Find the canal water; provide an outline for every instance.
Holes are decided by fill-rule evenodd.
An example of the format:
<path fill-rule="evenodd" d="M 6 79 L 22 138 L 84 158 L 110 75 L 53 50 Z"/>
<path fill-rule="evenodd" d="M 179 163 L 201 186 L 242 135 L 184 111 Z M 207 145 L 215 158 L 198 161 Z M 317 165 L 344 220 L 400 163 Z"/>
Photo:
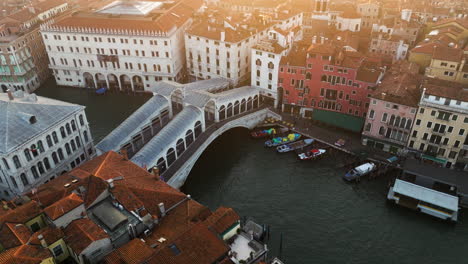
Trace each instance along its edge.
<path fill-rule="evenodd" d="M 222 206 L 233 207 L 241 216 L 249 216 L 258 222 L 270 225 L 272 235 L 269 243 L 272 255 L 279 255 L 280 237 L 283 233 L 283 245 L 282 256 L 285 261 L 292 264 L 317 263 L 468 263 L 468 225 L 462 223 L 468 220 L 462 217 L 460 223 L 454 225 L 386 203 L 386 189 L 389 178 L 383 178 L 370 181 L 364 180 L 359 185 L 346 183 L 340 178 L 346 170 L 336 165 L 343 162 L 345 158 L 344 154 L 338 153 L 318 161 L 299 161 L 292 153 L 278 154 L 271 149 L 264 148 L 262 140 L 251 139 L 246 129 L 235 129 L 225 133 L 212 144 L 199 159 L 182 190 L 212 209 Z"/>
<path fill-rule="evenodd" d="M 358 185 L 345 183 L 340 179 L 345 170 L 336 165 L 342 163 L 345 158 L 344 154 L 338 153 L 318 161 L 300 162 L 290 153 L 281 155 L 263 147 L 263 141 L 251 139 L 246 129 L 234 129 L 227 132 L 215 141 L 198 160 L 182 190 L 212 209 L 222 206 L 233 207 L 241 216 L 251 216 L 256 222 L 268 224 L 272 230 L 269 244 L 272 256 L 282 254 L 282 258 L 289 264 L 318 263 L 468 263 L 468 226 L 463 216 L 458 224 L 452 225 L 418 213 L 385 203 L 388 178 L 371 181 L 363 181 Z M 87 106 L 86 110 L 95 142 L 99 141 L 148 99 L 147 95 L 108 94 L 104 96 L 99 96 L 81 89 L 57 87 L 52 79 L 38 90 L 36 94 Z M 283 251 L 279 251 L 280 237 L 283 233 Z"/>

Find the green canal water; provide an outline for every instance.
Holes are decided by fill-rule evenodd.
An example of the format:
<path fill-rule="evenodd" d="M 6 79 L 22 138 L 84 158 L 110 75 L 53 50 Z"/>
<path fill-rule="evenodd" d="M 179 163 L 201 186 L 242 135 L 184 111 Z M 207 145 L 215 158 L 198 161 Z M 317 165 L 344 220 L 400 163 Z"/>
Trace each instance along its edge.
<path fill-rule="evenodd" d="M 277 154 L 271 149 L 264 148 L 262 140 L 251 139 L 246 129 L 234 129 L 227 132 L 215 141 L 202 155 L 191 172 L 185 185 L 182 190 L 212 209 L 222 206 L 233 207 L 240 215 L 251 217 L 257 222 L 269 225 L 271 229 L 270 248 L 270 256 L 279 255 L 280 234 L 283 234 L 283 249 L 281 253 L 284 261 L 291 264 L 316 263 L 468 263 L 468 225 L 464 222 L 468 221 L 462 215 L 458 224 L 454 225 L 386 203 L 386 188 L 389 178 L 383 178 L 372 181 L 362 181 L 359 185 L 346 183 L 340 179 L 345 170 L 338 166 L 345 158 L 343 154 L 337 154 L 318 161 L 301 162 L 292 154 Z M 100 96 L 79 89 L 67 88 L 59 88 L 51 81 L 37 91 L 37 94 L 84 105 L 88 116 L 95 141 L 97 142 L 147 100 L 148 96 L 120 94 L 111 94 Z"/>

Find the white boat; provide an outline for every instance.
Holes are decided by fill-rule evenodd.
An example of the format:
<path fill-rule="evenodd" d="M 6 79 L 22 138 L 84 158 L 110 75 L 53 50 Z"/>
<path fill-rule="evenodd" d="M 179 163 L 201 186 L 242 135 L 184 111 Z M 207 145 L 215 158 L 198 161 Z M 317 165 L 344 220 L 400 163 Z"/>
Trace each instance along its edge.
<path fill-rule="evenodd" d="M 351 170 L 345 174 L 343 178 L 348 181 L 352 181 L 357 179 L 368 174 L 373 171 L 377 168 L 375 164 L 371 162 L 369 162 L 361 165 Z"/>
<path fill-rule="evenodd" d="M 307 160 L 316 159 L 320 157 L 327 152 L 326 151 L 325 149 L 312 149 L 312 150 L 302 153 L 298 154 L 299 159 L 302 160 Z"/>
<path fill-rule="evenodd" d="M 277 147 L 277 152 L 282 153 L 290 152 L 291 151 L 305 147 L 311 145 L 314 141 L 314 139 L 306 139 L 299 141 L 283 145 Z"/>

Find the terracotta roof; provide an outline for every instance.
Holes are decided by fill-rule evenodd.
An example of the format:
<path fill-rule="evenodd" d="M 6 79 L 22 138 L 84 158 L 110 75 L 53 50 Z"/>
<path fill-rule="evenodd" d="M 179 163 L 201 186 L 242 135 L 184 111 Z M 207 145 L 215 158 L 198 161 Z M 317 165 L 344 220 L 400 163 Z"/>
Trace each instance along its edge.
<path fill-rule="evenodd" d="M 189 263 L 194 264 L 210 264 L 215 262 L 225 256 L 229 251 L 231 249 L 202 223 L 194 225 L 194 226 L 184 233 L 179 235 L 178 238 L 171 242 L 167 243 L 165 242 L 164 246 L 160 248 L 150 260 L 149 263 L 181 264 L 185 264 Z"/>
<path fill-rule="evenodd" d="M 418 75 L 411 74 L 407 73 L 399 72 L 397 74 L 389 75 L 385 76 L 382 82 L 372 94 L 372 98 L 374 98 L 385 101 L 413 107 L 417 107 L 420 97 L 421 93 L 420 84 L 422 77 Z"/>
<path fill-rule="evenodd" d="M 50 219 L 55 220 L 62 216 L 71 211 L 80 205 L 83 204 L 83 200 L 75 193 L 73 193 L 69 195 L 56 202 L 43 210 L 48 215 Z"/>
<path fill-rule="evenodd" d="M 151 256 L 155 253 L 155 250 L 139 239 L 134 239 L 129 242 L 123 246 L 115 250 L 104 258 L 104 263 L 109 264 L 135 264 L 146 263 Z"/>
<path fill-rule="evenodd" d="M 0 243 L 3 248 L 7 249 L 19 246 L 27 243 L 31 235 L 31 231 L 25 225 L 21 224 L 6 223 L 0 227 Z"/>
<path fill-rule="evenodd" d="M 422 53 L 431 55 L 434 53 L 434 49 L 437 47 L 440 47 L 445 46 L 444 44 L 432 42 L 428 42 L 430 43 L 423 43 L 419 44 L 412 49 L 411 50 L 412 53 Z"/>
<path fill-rule="evenodd" d="M 73 220 L 64 230 L 66 243 L 70 246 L 76 254 L 79 254 L 85 249 L 92 243 L 99 240 L 104 239 L 109 237 L 102 228 L 101 228 L 88 218 L 82 218 L 84 219 Z"/>
<path fill-rule="evenodd" d="M 56 242 L 61 239 L 65 236 L 63 231 L 62 230 L 62 229 L 49 226 L 42 229 L 36 232 L 30 236 L 30 239 L 28 244 L 33 245 L 38 245 L 40 246 L 41 244 L 38 238 L 39 235 L 42 235 L 47 244 L 50 245 Z"/>
<path fill-rule="evenodd" d="M 218 234 L 222 235 L 221 234 L 237 223 L 240 219 L 239 215 L 235 212 L 232 208 L 220 207 L 211 215 L 205 220 L 205 224 L 214 231 Z"/>
<path fill-rule="evenodd" d="M 433 53 L 432 58 L 434 59 L 448 61 L 457 62 L 461 62 L 461 61 L 463 57 L 463 51 L 462 49 L 454 48 L 443 46 L 438 46 L 440 47 L 435 47 Z"/>
<path fill-rule="evenodd" d="M 281 65 L 285 65 L 301 67 L 305 67 L 307 62 L 306 62 L 309 44 L 304 42 L 300 42 L 295 44 L 295 45 L 292 49 L 287 56 L 283 56 L 280 63 Z"/>
<path fill-rule="evenodd" d="M 0 264 L 40 264 L 44 260 L 52 257 L 51 252 L 47 249 L 38 246 L 26 245 L 22 245 L 17 247 L 4 251 L 0 253 Z"/>
<path fill-rule="evenodd" d="M 468 91 L 463 84 L 452 82 L 434 78 L 425 78 L 423 86 L 426 90 L 425 93 L 431 95 L 438 96 L 455 100 L 459 100 L 461 101 L 468 102 Z"/>
<path fill-rule="evenodd" d="M 468 20 L 467 18 L 463 19 L 451 18 L 447 18 L 449 19 L 442 20 L 436 23 L 432 26 L 433 28 L 436 27 L 436 28 L 453 22 L 458 24 L 463 27 L 467 30 L 468 30 Z"/>
<path fill-rule="evenodd" d="M 0 225 L 2 225 L 7 222 L 12 223 L 20 223 L 22 224 L 35 217 L 42 213 L 42 211 L 39 205 L 36 201 L 31 201 L 21 206 L 20 206 L 13 210 L 11 210 L 6 214 L 0 216 Z"/>

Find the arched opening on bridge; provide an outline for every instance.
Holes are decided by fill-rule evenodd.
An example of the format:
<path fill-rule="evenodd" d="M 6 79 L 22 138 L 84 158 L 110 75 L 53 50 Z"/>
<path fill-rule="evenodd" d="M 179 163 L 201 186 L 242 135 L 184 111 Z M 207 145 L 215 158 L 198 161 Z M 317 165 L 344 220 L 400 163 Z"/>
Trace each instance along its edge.
<path fill-rule="evenodd" d="M 226 117 L 226 110 L 224 105 L 222 105 L 219 110 L 219 118 L 220 120 L 224 120 Z"/>
<path fill-rule="evenodd" d="M 86 71 L 83 75 L 85 83 L 86 88 L 90 88 L 94 89 L 96 88 L 93 76 L 89 73 L 87 72 Z"/>
<path fill-rule="evenodd" d="M 176 113 L 183 109 L 183 100 L 184 98 L 182 90 L 178 89 L 174 91 L 171 96 L 171 100 L 173 109 L 173 112 Z"/>
<path fill-rule="evenodd" d="M 130 77 L 126 75 L 121 75 L 120 77 L 120 81 L 122 90 L 126 91 L 130 91 L 132 90 L 132 86 Z"/>
<path fill-rule="evenodd" d="M 1 85 L 1 88 L 4 93 L 7 92 L 8 89 L 6 85 L 2 84 L 4 85 Z"/>
<path fill-rule="evenodd" d="M 240 111 L 241 113 L 246 111 L 246 101 L 247 100 L 243 99 L 241 101 L 240 107 Z"/>
<path fill-rule="evenodd" d="M 233 107 L 232 103 L 229 103 L 227 107 L 227 114 L 226 118 L 230 118 L 233 114 Z"/>
<path fill-rule="evenodd" d="M 165 171 L 166 171 L 167 168 L 166 161 L 164 158 L 160 158 L 157 162 L 157 166 L 159 170 L 160 175 L 161 174 Z"/>
<path fill-rule="evenodd" d="M 114 74 L 108 74 L 107 78 L 108 78 L 109 85 L 109 89 L 114 90 L 120 90 L 120 88 L 117 76 Z"/>
<path fill-rule="evenodd" d="M 204 109 L 205 117 L 205 121 L 208 125 L 209 124 L 215 121 L 215 116 L 216 106 L 215 101 L 210 101 L 205 105 Z"/>
<path fill-rule="evenodd" d="M 102 73 L 98 73 L 95 75 L 98 88 L 108 88 L 107 86 L 107 82 L 105 77 Z"/>
<path fill-rule="evenodd" d="M 234 115 L 238 115 L 240 112 L 240 105 L 239 101 L 236 101 L 234 104 Z"/>
<path fill-rule="evenodd" d="M 259 97 L 258 95 L 255 95 L 253 101 L 253 107 L 254 109 L 259 107 L 259 99 L 258 101 Z"/>
<path fill-rule="evenodd" d="M 185 138 L 186 145 L 187 147 L 191 145 L 193 143 L 194 139 L 194 135 L 192 130 L 188 130 L 186 133 Z"/>
<path fill-rule="evenodd" d="M 180 156 L 185 150 L 185 143 L 183 139 L 182 138 L 177 141 L 176 146 L 177 156 Z"/>
<path fill-rule="evenodd" d="M 252 101 L 252 97 L 249 97 L 247 101 L 247 111 L 251 110 L 252 108 L 253 102 Z"/>
<path fill-rule="evenodd" d="M 134 89 L 136 91 L 144 91 L 144 85 L 142 77 L 141 77 L 137 75 L 132 77 L 133 81 Z"/>
<path fill-rule="evenodd" d="M 174 149 L 172 148 L 170 148 L 167 152 L 166 154 L 167 166 L 170 167 L 174 161 L 175 161 L 177 157 L 176 158 L 176 153 Z"/>
<path fill-rule="evenodd" d="M 202 132 L 202 125 L 201 121 L 197 121 L 195 124 L 194 130 L 195 132 L 195 138 L 199 138 L 198 137 Z"/>

